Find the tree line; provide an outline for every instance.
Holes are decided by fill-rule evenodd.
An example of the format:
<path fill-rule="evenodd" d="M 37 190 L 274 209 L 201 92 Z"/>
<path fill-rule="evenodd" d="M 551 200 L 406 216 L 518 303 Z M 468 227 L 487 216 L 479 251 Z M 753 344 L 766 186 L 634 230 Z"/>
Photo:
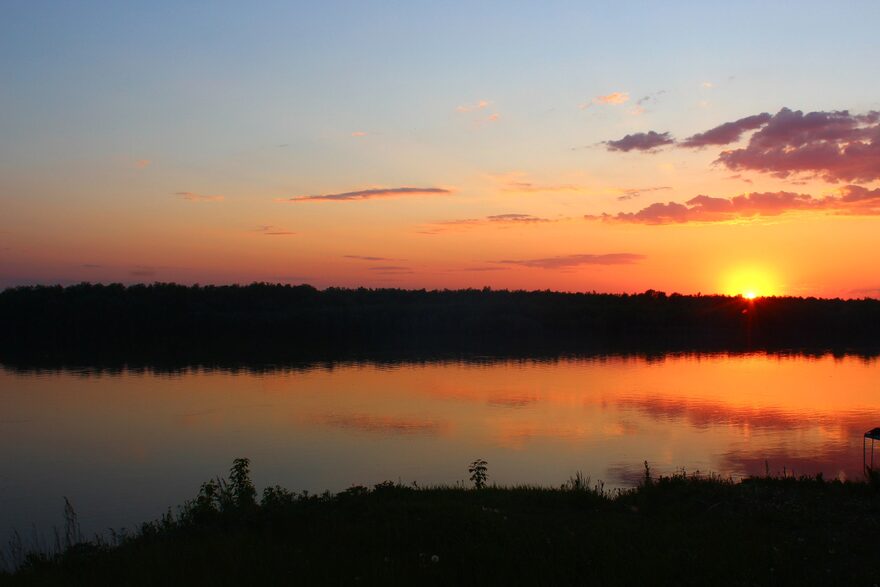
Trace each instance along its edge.
<path fill-rule="evenodd" d="M 10 288 L 0 292 L 0 356 L 118 356 L 193 359 L 228 357 L 265 359 L 372 352 L 407 352 L 516 353 L 613 351 L 827 349 L 880 349 L 880 301 L 872 299 L 823 299 L 808 297 L 771 297 L 748 300 L 738 296 L 668 294 L 652 290 L 637 294 L 574 293 L 480 289 L 434 290 L 317 288 L 263 283 L 245 285 L 193 286 L 165 283 L 135 285 L 83 283 L 71 286 L 33 286 Z"/>

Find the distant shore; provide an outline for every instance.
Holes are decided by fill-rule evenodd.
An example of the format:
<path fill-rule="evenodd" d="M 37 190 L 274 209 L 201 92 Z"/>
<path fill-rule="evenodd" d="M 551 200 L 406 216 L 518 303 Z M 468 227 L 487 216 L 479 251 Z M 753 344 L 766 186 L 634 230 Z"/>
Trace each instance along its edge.
<path fill-rule="evenodd" d="M 228 478 L 205 482 L 197 496 L 175 512 L 111 543 L 82 540 L 71 508 L 57 553 L 21 554 L 15 574 L 0 574 L 0 585 L 189 584 L 527 584 L 558 585 L 577 584 L 872 585 L 880 580 L 874 539 L 880 520 L 880 496 L 876 482 L 844 482 L 816 477 L 765 476 L 737 481 L 683 474 L 654 479 L 646 464 L 645 477 L 636 489 L 612 492 L 578 474 L 557 488 L 492 486 L 484 476 L 456 486 L 423 488 L 388 481 L 371 488 L 356 486 L 338 494 L 311 495 L 268 486 L 259 497 L 249 477 L 248 461 L 237 459 Z"/>
<path fill-rule="evenodd" d="M 348 289 L 259 284 L 245 286 L 119 285 L 82 284 L 68 287 L 22 287 L 0 291 L 0 362 L 97 363 L 105 362 L 186 363 L 287 362 L 396 354 L 437 355 L 550 356 L 569 353 L 620 353 L 794 351 L 876 354 L 880 346 L 880 300 L 783 297 L 748 299 L 738 296 L 678 295 L 651 290 L 638 294 L 559 293 L 551 291 Z"/>

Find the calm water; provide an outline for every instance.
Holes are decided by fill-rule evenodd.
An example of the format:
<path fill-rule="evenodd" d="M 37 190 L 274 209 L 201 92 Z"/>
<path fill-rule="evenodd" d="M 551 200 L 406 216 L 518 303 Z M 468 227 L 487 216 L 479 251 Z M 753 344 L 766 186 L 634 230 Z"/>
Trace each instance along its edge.
<path fill-rule="evenodd" d="M 641 475 L 644 459 L 657 471 L 695 470 L 740 476 L 770 469 L 856 478 L 861 475 L 863 431 L 880 424 L 880 362 L 855 358 L 755 355 L 653 358 L 616 357 L 548 362 L 521 361 L 341 365 L 300 370 L 281 369 L 260 373 L 194 370 L 180 374 L 142 373 L 100 374 L 86 372 L 20 373 L 0 369 L 0 540 L 16 528 L 28 535 L 32 527 L 47 533 L 61 522 L 62 496 L 68 496 L 78 511 L 85 531 L 134 526 L 195 495 L 201 482 L 226 471 L 233 457 L 250 456 L 258 489 L 275 482 L 292 489 L 339 490 L 353 484 L 372 484 L 388 479 L 427 484 L 464 480 L 469 461 L 486 458 L 492 482 L 560 484 L 578 469 L 610 486 L 628 486 Z"/>

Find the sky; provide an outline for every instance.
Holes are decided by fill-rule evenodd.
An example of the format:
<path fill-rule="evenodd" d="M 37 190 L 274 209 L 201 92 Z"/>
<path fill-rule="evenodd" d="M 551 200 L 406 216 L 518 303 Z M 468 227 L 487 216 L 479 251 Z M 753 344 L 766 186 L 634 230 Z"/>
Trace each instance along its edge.
<path fill-rule="evenodd" d="M 5 0 L 0 21 L 0 287 L 81 282 L 308 283 L 317 287 L 494 288 L 616 292 L 639 291 L 878 298 L 877 250 L 880 243 L 880 88 L 877 2 L 419 2 L 57 2 Z"/>

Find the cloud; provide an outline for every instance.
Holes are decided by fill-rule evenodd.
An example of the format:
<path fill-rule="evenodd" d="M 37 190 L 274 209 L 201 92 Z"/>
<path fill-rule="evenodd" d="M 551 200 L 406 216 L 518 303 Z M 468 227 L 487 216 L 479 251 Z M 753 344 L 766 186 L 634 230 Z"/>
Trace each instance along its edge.
<path fill-rule="evenodd" d="M 771 118 L 770 113 L 761 113 L 761 114 L 749 116 L 735 121 L 722 124 L 702 133 L 696 134 L 680 142 L 680 146 L 688 148 L 700 148 L 712 145 L 726 145 L 738 141 L 745 132 L 759 128 L 767 123 Z"/>
<path fill-rule="evenodd" d="M 364 137 L 368 135 L 368 133 L 363 131 L 353 131 L 352 133 L 351 131 L 351 136 L 357 138 Z"/>
<path fill-rule="evenodd" d="M 369 267 L 368 270 L 376 272 L 376 273 L 392 275 L 393 274 L 411 274 L 415 272 L 411 268 L 403 266 L 383 265 L 381 266 L 377 266 Z"/>
<path fill-rule="evenodd" d="M 628 92 L 613 92 L 609 94 L 597 96 L 590 101 L 579 105 L 580 110 L 586 109 L 593 105 L 619 105 L 628 101 L 630 97 Z"/>
<path fill-rule="evenodd" d="M 267 236 L 288 236 L 295 235 L 298 233 L 291 231 L 275 226 L 271 225 L 263 225 L 255 229 L 255 231 Z"/>
<path fill-rule="evenodd" d="M 666 93 L 666 90 L 659 90 L 659 91 L 646 95 L 636 101 L 636 106 L 643 106 L 652 102 L 656 102 L 660 96 Z"/>
<path fill-rule="evenodd" d="M 507 270 L 509 267 L 491 266 L 478 266 L 474 267 L 469 267 L 458 269 L 458 271 L 469 272 L 481 272 L 498 271 Z"/>
<path fill-rule="evenodd" d="M 134 164 L 136 168 L 140 169 L 144 169 L 150 165 L 151 165 L 152 161 L 148 159 L 138 159 L 140 160 L 136 160 Z"/>
<path fill-rule="evenodd" d="M 610 140 L 605 142 L 609 151 L 617 151 L 628 152 L 632 150 L 645 151 L 649 152 L 657 149 L 662 146 L 672 144 L 675 142 L 668 132 L 660 133 L 654 131 L 650 131 L 646 133 L 639 133 L 629 134 L 618 140 Z"/>
<path fill-rule="evenodd" d="M 490 222 L 505 223 L 539 223 L 552 222 L 552 220 L 535 216 L 528 214 L 506 213 L 508 214 L 502 214 L 487 216 L 486 220 Z"/>
<path fill-rule="evenodd" d="M 137 267 L 130 271 L 130 275 L 140 277 L 144 277 L 155 276 L 156 272 L 153 268 L 145 267 Z"/>
<path fill-rule="evenodd" d="M 298 196 L 288 199 L 288 201 L 302 202 L 305 201 L 348 201 L 405 196 L 438 195 L 444 195 L 451 194 L 452 190 L 444 188 L 430 187 L 398 187 L 396 188 L 377 188 L 332 194 L 310 195 Z"/>
<path fill-rule="evenodd" d="M 657 186 L 655 187 L 622 189 L 622 195 L 617 197 L 617 201 L 627 201 L 639 197 L 644 193 L 668 190 L 673 189 L 669 186 Z"/>
<path fill-rule="evenodd" d="M 545 184 L 535 183 L 529 180 L 526 173 L 517 171 L 508 173 L 487 175 L 490 180 L 500 185 L 501 191 L 515 193 L 536 193 L 547 192 L 584 191 L 588 189 L 583 186 L 575 184 Z"/>
<path fill-rule="evenodd" d="M 465 113 L 486 108 L 492 103 L 486 100 L 480 100 L 474 104 L 470 105 L 460 105 L 456 108 L 456 112 Z"/>
<path fill-rule="evenodd" d="M 90 263 L 86 263 L 81 265 L 82 268 L 94 269 L 101 268 L 104 266 L 97 264 Z"/>
<path fill-rule="evenodd" d="M 183 199 L 190 201 L 201 202 L 217 202 L 222 201 L 226 198 L 221 195 L 205 195 L 192 192 L 176 192 L 175 195 L 179 196 Z"/>
<path fill-rule="evenodd" d="M 529 214 L 511 213 L 492 215 L 483 218 L 471 218 L 450 220 L 438 222 L 430 226 L 425 230 L 419 232 L 423 234 L 438 234 L 446 231 L 450 229 L 463 228 L 478 226 L 501 225 L 519 225 L 540 224 L 544 223 L 555 222 L 555 220 L 534 216 Z"/>
<path fill-rule="evenodd" d="M 709 81 L 705 81 L 701 83 L 701 87 L 708 89 L 714 88 L 715 84 Z"/>
<path fill-rule="evenodd" d="M 838 190 L 838 194 L 818 197 L 790 192 L 755 192 L 724 198 L 699 195 L 682 204 L 677 202 L 655 203 L 634 213 L 603 214 L 599 216 L 584 216 L 589 220 L 658 225 L 694 222 L 719 222 L 778 216 L 789 212 L 808 211 L 850 215 L 880 215 L 880 188 L 870 190 L 858 185 L 849 185 Z"/>
<path fill-rule="evenodd" d="M 501 264 L 516 265 L 527 267 L 549 269 L 556 269 L 587 265 L 611 265 L 634 264 L 644 259 L 645 255 L 626 253 L 612 253 L 610 254 L 577 254 L 545 258 L 518 260 L 502 260 L 496 262 Z"/>
<path fill-rule="evenodd" d="M 382 261 L 398 261 L 402 259 L 397 259 L 374 256 L 348 255 L 343 255 L 343 258 L 351 259 L 356 260 L 377 262 Z"/>
<path fill-rule="evenodd" d="M 797 173 L 817 177 L 830 182 L 851 181 L 872 181 L 880 179 L 880 112 L 873 111 L 863 115 L 853 115 L 846 111 L 820 111 L 806 113 L 783 108 L 769 120 L 761 130 L 753 134 L 745 148 L 723 151 L 716 161 L 734 171 L 747 170 L 757 171 L 784 178 Z"/>
<path fill-rule="evenodd" d="M 497 113 L 493 113 L 486 118 L 487 122 L 495 122 L 499 120 L 501 116 Z"/>

